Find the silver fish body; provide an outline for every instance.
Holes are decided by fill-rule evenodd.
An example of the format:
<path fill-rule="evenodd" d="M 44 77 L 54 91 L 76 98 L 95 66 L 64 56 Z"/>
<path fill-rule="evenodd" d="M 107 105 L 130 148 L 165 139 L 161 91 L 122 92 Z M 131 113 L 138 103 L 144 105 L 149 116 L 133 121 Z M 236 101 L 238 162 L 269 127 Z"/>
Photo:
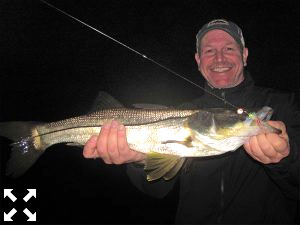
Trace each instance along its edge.
<path fill-rule="evenodd" d="M 38 125 L 32 131 L 32 136 L 35 137 L 34 144 L 37 149 L 43 150 L 52 145 L 58 143 L 72 143 L 76 145 L 84 145 L 91 136 L 99 134 L 101 127 L 106 121 L 117 120 L 126 126 L 128 143 L 132 148 L 142 152 L 147 153 L 154 150 L 153 147 L 159 151 L 156 145 L 161 142 L 159 137 L 162 132 L 170 131 L 176 133 L 183 126 L 182 121 L 186 120 L 191 115 L 200 111 L 198 110 L 189 110 L 151 109 L 129 109 L 124 108 L 120 109 L 113 109 L 101 110 L 91 114 L 72 118 L 55 122 Z"/>
<path fill-rule="evenodd" d="M 269 119 L 272 114 L 272 108 L 265 107 L 251 116 L 237 114 L 236 112 L 225 109 L 195 110 L 151 109 L 132 109 L 122 108 L 101 110 L 94 113 L 55 122 L 41 124 L 21 122 L 12 122 L 0 123 L 0 135 L 5 136 L 14 140 L 12 157 L 9 163 L 7 172 L 13 176 L 18 176 L 24 173 L 38 158 L 49 146 L 58 143 L 67 143 L 71 145 L 84 145 L 91 136 L 99 133 L 104 122 L 111 120 L 117 120 L 125 125 L 127 138 L 130 147 L 135 150 L 147 154 L 145 169 L 148 175 L 148 180 L 154 180 L 163 177 L 168 180 L 175 176 L 182 165 L 185 157 L 198 157 L 216 155 L 235 150 L 239 147 L 251 136 L 263 131 L 274 132 L 278 132 L 276 129 L 269 126 L 265 123 Z M 256 122 L 261 120 L 261 124 Z"/>

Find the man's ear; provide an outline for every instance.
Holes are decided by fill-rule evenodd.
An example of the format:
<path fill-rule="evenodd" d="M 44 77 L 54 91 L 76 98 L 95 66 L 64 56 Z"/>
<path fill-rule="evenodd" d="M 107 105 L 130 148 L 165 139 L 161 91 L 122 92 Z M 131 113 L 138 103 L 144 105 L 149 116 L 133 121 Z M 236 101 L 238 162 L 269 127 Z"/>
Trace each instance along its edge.
<path fill-rule="evenodd" d="M 248 48 L 244 48 L 243 51 L 243 63 L 245 67 L 247 64 L 248 52 Z"/>
<path fill-rule="evenodd" d="M 195 60 L 199 68 L 200 64 L 200 57 L 198 53 L 196 51 L 195 56 Z"/>

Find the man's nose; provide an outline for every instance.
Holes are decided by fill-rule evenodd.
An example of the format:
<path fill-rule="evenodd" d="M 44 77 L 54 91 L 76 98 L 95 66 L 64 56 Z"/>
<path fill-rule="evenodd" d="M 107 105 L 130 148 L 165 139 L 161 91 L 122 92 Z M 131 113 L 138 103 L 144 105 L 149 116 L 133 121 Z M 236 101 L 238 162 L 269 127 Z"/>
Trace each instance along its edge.
<path fill-rule="evenodd" d="M 222 62 L 224 60 L 224 56 L 222 51 L 217 51 L 216 54 L 216 59 L 218 62 Z"/>

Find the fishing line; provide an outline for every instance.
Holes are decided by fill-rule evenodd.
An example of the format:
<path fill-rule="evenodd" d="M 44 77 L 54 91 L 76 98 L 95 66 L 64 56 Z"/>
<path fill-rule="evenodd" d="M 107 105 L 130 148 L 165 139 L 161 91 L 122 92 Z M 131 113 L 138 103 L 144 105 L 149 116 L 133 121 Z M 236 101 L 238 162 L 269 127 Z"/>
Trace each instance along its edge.
<path fill-rule="evenodd" d="M 185 77 L 156 61 L 151 58 L 150 58 L 136 50 L 116 39 L 88 24 L 75 17 L 64 11 L 51 4 L 46 1 L 42 0 L 38 0 L 41 2 L 56 10 L 70 18 L 71 18 L 89 28 L 102 35 L 116 43 L 126 48 L 140 56 L 144 58 L 162 68 L 182 79 L 195 86 L 199 88 L 209 94 L 217 98 L 227 104 L 237 109 L 237 113 L 240 114 L 244 113 L 248 114 L 246 111 L 241 108 L 234 105 L 223 98 L 209 91 L 197 84 Z"/>

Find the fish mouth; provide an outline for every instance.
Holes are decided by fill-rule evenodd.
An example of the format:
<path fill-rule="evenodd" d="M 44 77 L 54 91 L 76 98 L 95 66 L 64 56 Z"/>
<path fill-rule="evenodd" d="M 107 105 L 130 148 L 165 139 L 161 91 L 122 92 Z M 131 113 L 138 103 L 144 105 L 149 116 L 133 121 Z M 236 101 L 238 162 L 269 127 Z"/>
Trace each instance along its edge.
<path fill-rule="evenodd" d="M 269 121 L 272 116 L 274 111 L 273 110 L 271 107 L 265 106 L 263 108 L 256 113 L 257 118 L 264 122 Z"/>
<path fill-rule="evenodd" d="M 274 127 L 270 125 L 267 123 L 266 122 L 270 120 L 273 113 L 273 109 L 267 106 L 264 107 L 256 113 L 257 118 L 262 121 L 262 124 L 265 130 L 265 131 L 270 132 L 277 134 L 281 134 L 282 132 L 282 130 Z"/>

